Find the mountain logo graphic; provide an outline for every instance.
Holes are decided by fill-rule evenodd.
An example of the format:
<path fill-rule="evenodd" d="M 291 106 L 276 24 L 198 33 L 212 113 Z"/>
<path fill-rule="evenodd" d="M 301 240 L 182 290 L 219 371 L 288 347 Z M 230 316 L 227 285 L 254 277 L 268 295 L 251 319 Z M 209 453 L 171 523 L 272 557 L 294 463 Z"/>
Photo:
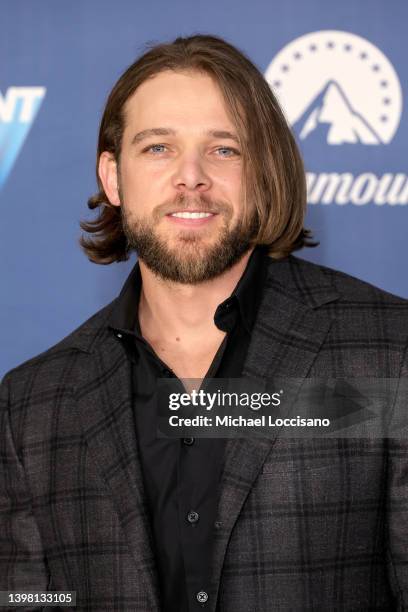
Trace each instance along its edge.
<path fill-rule="evenodd" d="M 351 33 L 339 31 L 319 31 L 302 36 L 285 46 L 274 58 L 265 72 L 265 77 L 279 100 L 287 118 L 301 141 L 322 141 L 330 145 L 356 144 L 369 145 L 389 144 L 398 129 L 402 110 L 402 92 L 397 74 L 391 63 L 381 51 L 366 39 Z"/>
<path fill-rule="evenodd" d="M 16 160 L 40 107 L 46 92 L 45 87 L 9 87 L 4 96 L 0 93 L 0 188 L 3 187 Z"/>

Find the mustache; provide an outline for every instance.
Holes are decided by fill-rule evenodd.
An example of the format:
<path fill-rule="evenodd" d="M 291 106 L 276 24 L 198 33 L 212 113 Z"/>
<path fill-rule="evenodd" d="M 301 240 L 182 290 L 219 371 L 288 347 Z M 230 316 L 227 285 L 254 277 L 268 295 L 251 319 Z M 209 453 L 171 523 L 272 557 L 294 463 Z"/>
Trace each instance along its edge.
<path fill-rule="evenodd" d="M 207 196 L 202 195 L 194 197 L 186 196 L 182 193 L 173 201 L 164 203 L 156 207 L 154 211 L 154 214 L 158 219 L 168 214 L 183 210 L 184 211 L 193 211 L 216 214 L 223 213 L 231 213 L 231 206 L 223 202 L 213 200 Z"/>

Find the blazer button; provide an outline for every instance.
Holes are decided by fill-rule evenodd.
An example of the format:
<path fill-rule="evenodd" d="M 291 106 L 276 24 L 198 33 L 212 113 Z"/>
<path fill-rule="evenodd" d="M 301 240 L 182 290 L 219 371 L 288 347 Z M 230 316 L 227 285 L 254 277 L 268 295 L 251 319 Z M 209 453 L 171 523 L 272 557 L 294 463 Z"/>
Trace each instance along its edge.
<path fill-rule="evenodd" d="M 198 602 L 201 603 L 206 603 L 208 599 L 208 594 L 204 591 L 199 591 L 196 596 Z"/>
<path fill-rule="evenodd" d="M 183 438 L 183 442 L 185 445 L 189 445 L 189 446 L 194 444 L 195 439 L 192 437 L 188 437 L 190 438 Z"/>
<path fill-rule="evenodd" d="M 191 511 L 188 512 L 187 517 L 188 522 L 189 522 L 192 524 L 194 524 L 198 522 L 199 518 L 199 514 L 196 512 L 191 510 Z"/>

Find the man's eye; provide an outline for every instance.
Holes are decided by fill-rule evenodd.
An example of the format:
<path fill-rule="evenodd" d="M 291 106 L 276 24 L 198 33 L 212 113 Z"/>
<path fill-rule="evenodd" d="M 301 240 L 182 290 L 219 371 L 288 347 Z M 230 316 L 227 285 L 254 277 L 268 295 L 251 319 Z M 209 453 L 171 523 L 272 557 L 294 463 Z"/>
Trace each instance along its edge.
<path fill-rule="evenodd" d="M 240 154 L 239 151 L 233 148 L 229 147 L 220 147 L 216 150 L 218 151 L 225 152 L 225 151 L 229 154 L 225 155 L 223 154 L 220 156 L 225 157 L 231 157 L 234 155 L 238 155 Z"/>
<path fill-rule="evenodd" d="M 152 144 L 154 145 L 150 145 L 144 149 L 143 148 L 143 152 L 147 152 L 160 153 L 166 148 L 165 145 L 159 144 Z"/>

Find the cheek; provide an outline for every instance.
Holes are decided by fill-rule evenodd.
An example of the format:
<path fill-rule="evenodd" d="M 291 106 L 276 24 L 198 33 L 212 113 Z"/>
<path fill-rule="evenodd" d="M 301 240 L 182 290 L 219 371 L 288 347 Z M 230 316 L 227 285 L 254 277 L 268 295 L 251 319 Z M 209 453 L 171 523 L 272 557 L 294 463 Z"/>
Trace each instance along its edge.
<path fill-rule="evenodd" d="M 242 207 L 242 198 L 243 194 L 240 181 L 240 177 L 237 177 L 237 181 L 230 181 L 227 186 L 226 194 L 235 212 L 236 211 L 240 211 Z"/>
<path fill-rule="evenodd" d="M 134 169 L 130 170 L 130 169 L 123 168 L 121 175 L 121 189 L 125 203 L 132 204 L 137 204 L 138 206 L 147 200 L 149 200 L 150 193 L 152 189 L 152 181 L 149 180 L 145 173 L 141 173 Z"/>
<path fill-rule="evenodd" d="M 121 166 L 121 175 L 124 191 L 128 191 L 134 193 L 140 193 L 144 195 L 160 190 L 166 181 L 166 176 L 163 170 L 157 162 L 154 166 L 151 164 L 146 164 L 128 163 Z"/>
<path fill-rule="evenodd" d="M 239 198 L 241 191 L 242 174 L 242 170 L 240 166 L 233 166 L 216 174 L 214 177 L 217 183 L 226 193 L 235 198 Z"/>

